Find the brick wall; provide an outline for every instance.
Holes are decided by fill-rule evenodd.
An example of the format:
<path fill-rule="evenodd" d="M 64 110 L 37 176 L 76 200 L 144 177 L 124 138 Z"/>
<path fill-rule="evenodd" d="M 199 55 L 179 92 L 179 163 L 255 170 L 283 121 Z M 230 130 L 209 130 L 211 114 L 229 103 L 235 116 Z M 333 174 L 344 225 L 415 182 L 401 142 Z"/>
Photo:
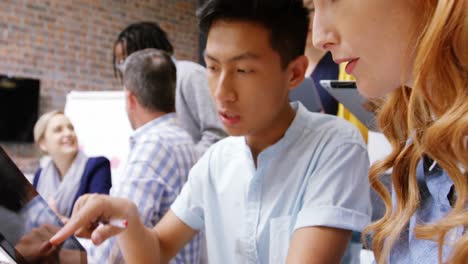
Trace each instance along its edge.
<path fill-rule="evenodd" d="M 195 11 L 198 5 L 198 0 L 29 0 L 0 0 L 0 73 L 23 77 L 33 77 L 41 80 L 40 113 L 64 107 L 66 95 L 70 90 L 114 90 L 120 88 L 114 77 L 111 63 L 113 43 L 119 32 L 129 23 L 145 20 L 157 21 L 167 31 L 178 59 L 198 60 L 198 33 L 196 22 Z M 12 144 L 0 143 L 23 171 L 31 173 L 37 168 L 39 153 L 32 144 Z"/>

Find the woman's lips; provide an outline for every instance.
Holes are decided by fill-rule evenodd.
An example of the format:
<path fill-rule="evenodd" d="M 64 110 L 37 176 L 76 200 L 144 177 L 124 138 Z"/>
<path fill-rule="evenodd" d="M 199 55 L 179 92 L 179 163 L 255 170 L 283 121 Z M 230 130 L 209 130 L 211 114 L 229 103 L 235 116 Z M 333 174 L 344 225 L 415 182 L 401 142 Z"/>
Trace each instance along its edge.
<path fill-rule="evenodd" d="M 346 73 L 350 75 L 352 75 L 353 72 L 356 66 L 358 59 L 354 59 L 354 60 L 349 61 L 346 66 L 345 69 Z"/>

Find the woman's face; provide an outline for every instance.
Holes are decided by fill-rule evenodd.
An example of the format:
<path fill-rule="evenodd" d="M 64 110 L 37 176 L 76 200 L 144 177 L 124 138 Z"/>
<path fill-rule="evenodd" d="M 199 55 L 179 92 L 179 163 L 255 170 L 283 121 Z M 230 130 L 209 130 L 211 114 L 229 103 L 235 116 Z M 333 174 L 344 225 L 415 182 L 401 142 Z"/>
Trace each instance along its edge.
<path fill-rule="evenodd" d="M 57 114 L 51 118 L 46 128 L 43 139 L 41 140 L 40 145 L 41 149 L 46 152 L 51 156 L 62 155 L 75 155 L 78 151 L 78 145 L 77 138 L 75 133 L 74 128 L 70 121 L 65 115 L 61 114 Z"/>
<path fill-rule="evenodd" d="M 313 42 L 315 47 L 331 51 L 335 63 L 347 63 L 346 72 L 354 76 L 360 93 L 369 98 L 382 97 L 403 84 L 412 87 L 412 66 L 414 59 L 412 41 L 416 29 L 417 19 L 417 11 L 412 1 L 404 0 L 314 0 L 315 9 L 313 27 Z"/>

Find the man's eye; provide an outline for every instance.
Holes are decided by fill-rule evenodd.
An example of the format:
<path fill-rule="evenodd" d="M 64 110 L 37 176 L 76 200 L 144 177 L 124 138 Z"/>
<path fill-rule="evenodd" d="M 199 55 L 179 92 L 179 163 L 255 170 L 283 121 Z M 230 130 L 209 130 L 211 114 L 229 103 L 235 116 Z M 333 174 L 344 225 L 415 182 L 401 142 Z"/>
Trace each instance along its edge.
<path fill-rule="evenodd" d="M 210 71 L 217 71 L 218 69 L 218 67 L 214 66 L 207 66 L 207 69 Z"/>
<path fill-rule="evenodd" d="M 239 69 L 241 68 L 237 69 L 237 72 L 240 73 L 252 73 L 253 71 L 254 70 L 244 69 Z"/>

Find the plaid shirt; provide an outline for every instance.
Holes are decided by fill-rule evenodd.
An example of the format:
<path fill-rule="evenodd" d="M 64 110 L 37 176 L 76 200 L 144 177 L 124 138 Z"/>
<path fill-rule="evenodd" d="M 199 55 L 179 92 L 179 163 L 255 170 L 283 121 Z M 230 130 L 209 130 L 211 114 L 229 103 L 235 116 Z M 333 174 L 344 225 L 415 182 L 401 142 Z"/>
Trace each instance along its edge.
<path fill-rule="evenodd" d="M 111 196 L 130 199 L 137 205 L 141 219 L 147 227 L 154 227 L 167 211 L 178 195 L 187 179 L 189 171 L 196 161 L 196 152 L 190 135 L 177 125 L 175 113 L 171 113 L 155 119 L 136 130 L 130 138 L 130 151 L 127 165 L 124 173 L 113 186 L 110 192 Z M 115 238 L 111 238 L 100 246 L 89 249 L 89 263 L 125 263 Z M 198 236 L 190 243 L 173 259 L 170 263 L 198 263 L 200 256 L 200 239 Z"/>

